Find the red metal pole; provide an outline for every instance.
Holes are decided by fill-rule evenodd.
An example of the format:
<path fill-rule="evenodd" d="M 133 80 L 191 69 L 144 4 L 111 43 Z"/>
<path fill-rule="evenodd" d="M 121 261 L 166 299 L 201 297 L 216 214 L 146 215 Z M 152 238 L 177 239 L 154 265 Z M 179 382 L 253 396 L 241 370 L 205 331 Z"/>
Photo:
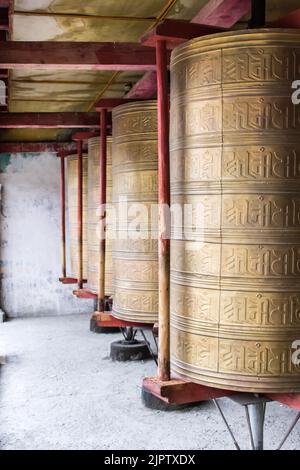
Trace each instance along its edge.
<path fill-rule="evenodd" d="M 65 155 L 63 151 L 60 156 L 61 172 L 60 184 L 61 188 L 60 200 L 61 204 L 61 253 L 62 273 L 62 277 L 66 279 L 66 218 L 65 209 L 66 211 L 65 196 Z"/>
<path fill-rule="evenodd" d="M 83 284 L 83 159 L 82 152 L 83 144 L 82 140 L 78 140 L 77 145 L 78 169 L 78 190 L 77 195 L 78 199 L 77 204 L 77 211 L 78 233 L 78 288 L 82 290 Z"/>
<path fill-rule="evenodd" d="M 99 278 L 98 301 L 98 311 L 103 313 L 105 306 L 105 234 L 106 212 L 105 208 L 106 200 L 106 179 L 107 157 L 107 109 L 101 109 L 100 114 L 100 144 L 99 167 L 99 201 L 101 214 L 100 217 L 100 240 L 99 263 Z"/>
<path fill-rule="evenodd" d="M 167 63 L 168 59 L 166 41 L 158 40 L 156 44 L 157 86 L 158 122 L 158 168 L 159 190 L 159 254 L 159 329 L 158 379 L 162 381 L 166 381 L 170 380 L 170 307 L 169 296 L 170 274 L 170 221 L 168 209 L 170 205 L 170 182 L 169 159 L 169 112 L 168 89 L 168 78 Z"/>

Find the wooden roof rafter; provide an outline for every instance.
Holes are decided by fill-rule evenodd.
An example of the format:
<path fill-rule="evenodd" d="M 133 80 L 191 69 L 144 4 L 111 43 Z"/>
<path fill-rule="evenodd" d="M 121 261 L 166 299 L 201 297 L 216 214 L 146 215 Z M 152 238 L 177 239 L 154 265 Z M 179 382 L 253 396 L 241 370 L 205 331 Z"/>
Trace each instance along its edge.
<path fill-rule="evenodd" d="M 42 129 L 52 128 L 63 129 L 80 128 L 99 129 L 100 126 L 98 113 L 72 112 L 64 112 L 60 113 L 0 113 L 0 129 Z"/>
<path fill-rule="evenodd" d="M 155 52 L 151 49 L 136 43 L 116 43 L 106 42 L 102 43 L 88 42 L 59 42 L 59 48 L 56 42 L 46 41 L 10 41 L 6 43 L 2 41 L 0 43 L 0 68 L 21 70 L 28 69 L 57 70 L 97 70 L 120 71 L 132 71 L 155 70 L 156 66 Z"/>

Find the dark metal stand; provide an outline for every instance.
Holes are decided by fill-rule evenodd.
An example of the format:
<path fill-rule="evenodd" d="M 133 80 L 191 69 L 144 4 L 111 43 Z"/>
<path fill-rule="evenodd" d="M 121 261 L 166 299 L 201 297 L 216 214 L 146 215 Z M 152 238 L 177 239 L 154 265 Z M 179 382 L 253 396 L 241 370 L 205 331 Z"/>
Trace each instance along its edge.
<path fill-rule="evenodd" d="M 266 406 L 271 400 L 264 396 L 256 394 L 241 393 L 231 396 L 229 399 L 244 407 L 248 428 L 251 447 L 252 450 L 264 450 L 264 427 L 266 410 Z M 217 399 L 212 399 L 228 431 L 237 450 L 241 450 L 239 445 L 229 424 Z M 300 413 L 299 411 L 276 450 L 280 450 L 288 438 L 300 419 Z"/>
<path fill-rule="evenodd" d="M 153 332 L 153 328 L 152 325 L 148 327 L 145 324 L 142 328 L 142 326 L 133 327 L 129 326 L 124 327 L 120 327 L 125 342 L 130 343 L 138 342 L 136 338 L 138 331 L 141 335 L 143 339 L 143 344 L 145 345 L 148 352 L 151 358 L 152 358 L 156 365 L 157 365 L 157 357 L 158 351 L 157 342 Z M 153 336 L 155 345 L 156 347 L 156 353 L 153 349 L 150 342 L 147 338 L 145 333 L 145 329 L 150 329 Z M 147 358 L 147 354 L 141 357 L 141 359 Z"/>
<path fill-rule="evenodd" d="M 148 348 L 150 354 L 152 358 L 156 365 L 157 367 L 158 363 L 158 359 L 157 361 L 158 353 L 158 346 L 156 338 L 152 329 L 152 334 L 156 349 L 156 352 L 153 351 L 150 341 L 146 337 L 144 329 L 143 330 L 141 327 L 140 332 Z"/>

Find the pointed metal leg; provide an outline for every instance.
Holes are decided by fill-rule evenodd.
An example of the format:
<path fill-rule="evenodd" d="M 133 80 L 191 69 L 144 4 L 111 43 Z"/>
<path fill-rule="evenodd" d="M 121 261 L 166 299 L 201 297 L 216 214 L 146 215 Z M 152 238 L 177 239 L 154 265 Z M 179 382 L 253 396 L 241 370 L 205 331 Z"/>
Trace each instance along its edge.
<path fill-rule="evenodd" d="M 252 450 L 263 450 L 264 446 L 264 431 L 265 409 L 265 403 L 257 403 L 251 404 L 245 406 L 246 415 L 250 437 L 251 444 Z"/>
<path fill-rule="evenodd" d="M 229 425 L 221 408 L 217 400 L 213 398 L 213 402 L 215 405 L 220 414 L 223 421 L 230 435 L 237 450 L 241 450 Z"/>
<path fill-rule="evenodd" d="M 280 450 L 288 438 L 294 428 L 298 422 L 300 418 L 300 413 L 298 413 L 284 437 L 280 443 L 277 449 L 275 450 Z"/>
<path fill-rule="evenodd" d="M 152 358 L 156 364 L 157 366 L 158 364 L 157 359 L 151 347 L 151 345 L 147 338 L 146 337 L 145 333 L 144 332 L 142 328 L 140 331 L 147 346 L 149 351 Z"/>

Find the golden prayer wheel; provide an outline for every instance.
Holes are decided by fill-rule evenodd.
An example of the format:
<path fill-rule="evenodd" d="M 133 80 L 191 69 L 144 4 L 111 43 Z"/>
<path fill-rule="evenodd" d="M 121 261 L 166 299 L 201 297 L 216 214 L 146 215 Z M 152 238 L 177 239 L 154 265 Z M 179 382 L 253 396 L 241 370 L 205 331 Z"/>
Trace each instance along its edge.
<path fill-rule="evenodd" d="M 113 155 L 112 159 L 113 203 L 117 216 L 118 226 L 113 242 L 114 292 L 113 315 L 118 318 L 134 322 L 153 323 L 158 319 L 158 259 L 157 228 L 157 213 L 154 209 L 152 218 L 155 222 L 150 225 L 151 208 L 158 203 L 158 185 L 157 112 L 156 100 L 146 102 L 135 102 L 117 107 L 113 110 Z M 135 226 L 135 220 L 139 213 L 141 217 Z"/>
<path fill-rule="evenodd" d="M 88 282 L 87 287 L 94 293 L 98 293 L 99 285 L 99 257 L 100 243 L 99 222 L 101 213 L 99 209 L 99 163 L 100 141 L 99 137 L 88 139 L 88 221 L 87 225 L 88 249 L 88 268 L 87 278 Z M 107 210 L 106 231 L 105 270 L 105 296 L 112 296 L 112 241 L 110 235 L 109 209 Z M 112 138 L 107 136 L 107 166 L 106 177 L 107 183 L 106 196 L 107 204 L 111 204 L 112 192 L 112 179 L 111 175 L 112 153 Z"/>
<path fill-rule="evenodd" d="M 77 279 L 79 266 L 78 263 L 79 259 L 78 246 L 78 219 L 77 215 L 78 199 L 78 159 L 77 155 L 72 155 L 67 158 L 67 184 L 68 206 L 70 253 L 71 276 Z M 83 278 L 87 279 L 87 185 L 88 163 L 88 159 L 87 155 L 83 155 Z"/>
<path fill-rule="evenodd" d="M 171 357 L 173 373 L 201 384 L 228 389 L 257 392 L 300 392 L 300 365 L 296 364 L 293 342 L 300 339 L 300 107 L 292 104 L 292 81 L 300 78 L 300 33 L 294 30 L 272 30 L 238 31 L 203 37 L 188 42 L 173 51 L 171 62 L 171 201 L 192 214 L 184 226 L 181 234 L 172 227 L 171 255 Z"/>

